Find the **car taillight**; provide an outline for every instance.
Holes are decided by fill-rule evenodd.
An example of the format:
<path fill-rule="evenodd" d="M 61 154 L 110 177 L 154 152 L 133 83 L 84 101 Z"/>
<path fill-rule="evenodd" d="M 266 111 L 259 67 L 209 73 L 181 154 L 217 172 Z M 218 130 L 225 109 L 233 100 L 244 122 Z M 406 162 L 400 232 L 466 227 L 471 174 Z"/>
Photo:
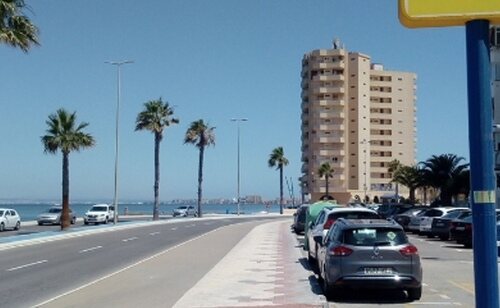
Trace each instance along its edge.
<path fill-rule="evenodd" d="M 335 247 L 330 250 L 330 254 L 334 256 L 346 256 L 350 255 L 353 251 L 353 250 L 344 246 L 339 246 Z"/>
<path fill-rule="evenodd" d="M 401 254 L 405 256 L 418 255 L 418 248 L 413 245 L 408 245 L 399 250 Z"/>
<path fill-rule="evenodd" d="M 324 225 L 324 229 L 326 230 L 330 229 L 330 228 L 333 224 L 335 221 L 335 219 L 331 218 L 327 220 Z"/>

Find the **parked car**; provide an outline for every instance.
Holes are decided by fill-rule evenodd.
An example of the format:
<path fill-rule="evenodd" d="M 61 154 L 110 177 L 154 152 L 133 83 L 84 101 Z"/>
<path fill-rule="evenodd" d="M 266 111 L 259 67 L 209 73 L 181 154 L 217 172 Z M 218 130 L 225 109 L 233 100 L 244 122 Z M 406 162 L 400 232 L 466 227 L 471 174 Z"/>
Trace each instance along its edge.
<path fill-rule="evenodd" d="M 465 218 L 473 214 L 470 209 L 464 209 L 466 210 L 456 211 L 450 212 L 442 217 L 433 219 L 432 224 L 431 230 L 430 232 L 431 236 L 438 236 L 442 240 L 448 240 L 450 237 L 450 231 L 452 224 L 453 220 L 460 220 Z"/>
<path fill-rule="evenodd" d="M 419 234 L 428 236 L 430 238 L 434 237 L 431 232 L 432 228 L 432 223 L 435 218 L 439 218 L 449 213 L 457 212 L 461 212 L 465 210 L 470 210 L 467 208 L 441 207 L 443 208 L 434 208 L 426 212 L 421 218 L 419 228 Z"/>
<path fill-rule="evenodd" d="M 429 208 L 426 207 L 416 207 L 409 209 L 402 213 L 398 214 L 392 216 L 392 218 L 402 226 L 405 231 L 409 231 L 408 226 L 411 220 L 411 218 L 416 216 L 420 213 Z"/>
<path fill-rule="evenodd" d="M 304 233 L 307 234 L 307 232 L 312 223 L 316 220 L 320 212 L 325 208 L 332 209 L 332 208 L 341 207 L 346 207 L 343 205 L 337 204 L 336 201 L 324 200 L 313 203 L 309 206 L 306 213 L 306 218 L 305 229 Z M 304 250 L 309 250 L 309 242 L 307 236 L 304 239 L 304 247 L 303 245 Z"/>
<path fill-rule="evenodd" d="M 409 204 L 383 204 L 378 207 L 377 211 L 380 216 L 384 218 L 388 218 L 393 216 L 404 212 L 414 207 L 413 205 Z"/>
<path fill-rule="evenodd" d="M 402 227 L 393 220 L 359 220 L 339 219 L 333 226 L 321 243 L 318 258 L 322 282 L 325 295 L 329 298 L 339 295 L 344 287 L 361 288 L 386 288 L 403 289 L 407 291 L 409 299 L 414 300 L 420 299 L 422 292 L 422 269 L 417 248 L 410 243 Z"/>
<path fill-rule="evenodd" d="M 302 204 L 297 210 L 294 214 L 294 222 L 292 226 L 293 229 L 296 234 L 300 234 L 304 233 L 306 217 L 306 213 L 309 205 L 307 204 Z"/>
<path fill-rule="evenodd" d="M 47 209 L 43 212 L 37 216 L 37 221 L 38 225 L 49 224 L 60 224 L 61 222 L 62 207 L 52 207 L 48 209 Z M 70 223 L 75 225 L 76 221 L 76 217 L 74 213 L 73 213 L 71 209 L 69 209 L 70 217 Z"/>
<path fill-rule="evenodd" d="M 459 220 L 454 220 L 450 229 L 450 235 L 451 239 L 456 241 L 458 245 L 461 244 L 465 247 L 469 248 L 473 246 L 473 216 L 471 215 Z M 496 217 L 497 225 L 500 221 L 500 210 L 496 210 Z"/>
<path fill-rule="evenodd" d="M 466 247 L 472 247 L 472 221 L 473 217 L 471 215 L 461 220 L 457 220 L 453 221 L 450 230 L 450 235 L 451 239 L 455 241 L 459 244 L 463 244 Z"/>
<path fill-rule="evenodd" d="M 341 218 L 350 219 L 380 219 L 381 217 L 376 211 L 365 208 L 355 208 L 350 207 L 346 208 L 334 208 L 332 209 L 326 208 L 321 211 L 315 222 L 314 222 L 306 235 L 310 244 L 308 252 L 308 259 L 313 267 L 317 266 L 317 260 L 318 242 L 321 242 L 335 221 Z"/>
<path fill-rule="evenodd" d="M 7 229 L 19 230 L 21 225 L 21 219 L 19 215 L 16 210 L 12 209 L 0 208 L 0 232 L 4 231 Z"/>
<path fill-rule="evenodd" d="M 114 206 L 105 204 L 97 204 L 92 206 L 84 215 L 84 224 L 87 225 L 90 223 L 99 224 L 97 223 L 102 223 L 106 224 L 110 221 L 114 220 L 115 211 L 114 210 Z"/>
<path fill-rule="evenodd" d="M 417 213 L 410 218 L 410 221 L 407 226 L 407 231 L 408 231 L 419 234 L 418 233 L 420 232 L 420 223 L 425 214 L 432 209 L 426 209 L 422 211 Z"/>
<path fill-rule="evenodd" d="M 179 216 L 184 217 L 193 216 L 193 217 L 197 216 L 197 211 L 196 211 L 194 206 L 188 205 L 190 206 L 180 206 L 177 208 L 173 210 L 173 217 Z"/>

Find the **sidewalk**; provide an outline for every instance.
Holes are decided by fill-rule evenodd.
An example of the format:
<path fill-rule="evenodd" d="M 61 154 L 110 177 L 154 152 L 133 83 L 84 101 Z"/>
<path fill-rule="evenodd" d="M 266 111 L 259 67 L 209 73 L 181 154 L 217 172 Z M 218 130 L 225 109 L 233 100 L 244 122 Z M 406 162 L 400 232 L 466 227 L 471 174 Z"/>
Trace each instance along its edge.
<path fill-rule="evenodd" d="M 315 279 L 311 279 L 313 273 L 304 268 L 307 260 L 298 247 L 298 243 L 295 236 L 290 232 L 290 222 L 284 221 L 263 224 L 255 228 L 228 253 L 218 264 L 176 303 L 175 308 L 196 307 L 288 307 L 327 307 L 325 298 L 320 293 Z"/>
<path fill-rule="evenodd" d="M 179 245 L 113 274 L 44 302 L 40 307 L 135 307 L 140 306 L 153 307 L 200 308 L 225 308 L 236 307 L 240 308 L 257 307 L 322 308 L 328 306 L 311 271 L 307 270 L 307 259 L 290 228 L 291 220 L 287 219 L 239 228 L 234 226 L 213 231 L 190 241 L 194 244 Z M 206 258 L 198 259 L 196 255 L 200 252 L 201 242 L 211 243 L 211 250 L 202 252 L 216 258 L 210 271 L 201 273 L 190 285 L 191 289 L 180 291 L 179 299 L 166 297 L 165 288 L 171 289 L 185 285 L 185 281 L 193 278 L 197 273 L 192 266 L 207 268 L 203 263 Z M 222 243 L 231 248 L 227 254 L 221 250 Z M 172 285 L 172 277 L 176 277 L 178 284 Z M 177 264 L 177 266 L 164 267 L 165 264 Z"/>

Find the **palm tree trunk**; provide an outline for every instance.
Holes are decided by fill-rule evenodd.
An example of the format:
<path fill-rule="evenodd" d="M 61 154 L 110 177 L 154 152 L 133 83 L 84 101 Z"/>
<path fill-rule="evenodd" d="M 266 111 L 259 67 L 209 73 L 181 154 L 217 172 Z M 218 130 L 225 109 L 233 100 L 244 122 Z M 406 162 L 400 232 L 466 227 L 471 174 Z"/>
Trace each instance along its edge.
<path fill-rule="evenodd" d="M 153 220 L 159 220 L 159 192 L 160 170 L 160 163 L 159 159 L 160 145 L 161 138 L 159 133 L 155 133 L 155 139 L 154 160 L 155 177 L 154 182 L 154 203 L 153 216 Z"/>
<path fill-rule="evenodd" d="M 64 230 L 68 228 L 70 224 L 69 219 L 69 153 L 63 152 L 62 173 L 62 207 L 61 220 L 60 224 L 61 226 L 61 230 Z"/>
<path fill-rule="evenodd" d="M 411 204 L 414 204 L 415 202 L 415 188 L 410 188 L 409 193 L 409 197 Z"/>
<path fill-rule="evenodd" d="M 325 176 L 326 188 L 326 196 L 329 196 L 329 185 L 328 176 Z"/>
<path fill-rule="evenodd" d="M 202 217 L 201 201 L 202 199 L 202 188 L 203 170 L 204 150 L 205 146 L 201 146 L 200 148 L 199 155 L 199 159 L 198 178 L 198 198 L 197 202 L 198 212 L 198 217 Z"/>
<path fill-rule="evenodd" d="M 283 214 L 283 165 L 281 165 L 279 166 L 280 174 L 280 214 Z"/>

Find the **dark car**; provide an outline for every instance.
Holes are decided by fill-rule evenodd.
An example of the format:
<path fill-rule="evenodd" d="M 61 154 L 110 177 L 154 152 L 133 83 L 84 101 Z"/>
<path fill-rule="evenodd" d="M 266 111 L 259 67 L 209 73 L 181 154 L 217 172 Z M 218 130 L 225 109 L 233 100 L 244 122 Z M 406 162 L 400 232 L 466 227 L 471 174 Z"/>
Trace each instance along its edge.
<path fill-rule="evenodd" d="M 414 207 L 413 205 L 409 204 L 383 204 L 378 207 L 377 211 L 380 216 L 384 218 L 388 218 L 405 212 L 410 209 Z"/>
<path fill-rule="evenodd" d="M 454 220 L 450 229 L 450 235 L 451 239 L 456 241 L 459 244 L 463 244 L 464 246 L 469 248 L 473 246 L 473 216 L 471 215 L 461 220 Z M 496 215 L 497 227 L 500 220 L 500 210 L 496 210 Z"/>
<path fill-rule="evenodd" d="M 410 209 L 409 209 L 402 213 L 394 215 L 392 218 L 402 226 L 405 231 L 409 231 L 408 226 L 410 222 L 412 217 L 414 217 L 426 209 L 428 208 L 426 207 L 415 207 Z"/>
<path fill-rule="evenodd" d="M 323 241 L 319 243 L 320 247 L 318 258 L 324 293 L 327 298 L 335 297 L 342 293 L 342 289 L 346 287 L 356 288 L 387 289 L 402 289 L 407 291 L 410 300 L 419 300 L 422 292 L 422 269 L 417 248 L 410 243 L 402 227 L 394 221 L 377 219 L 371 220 L 353 220 L 340 218 L 332 227 Z"/>
<path fill-rule="evenodd" d="M 458 211 L 451 212 L 439 218 L 433 218 L 431 230 L 430 235 L 439 237 L 442 240 L 448 240 L 450 237 L 450 230 L 452 226 L 452 222 L 455 220 L 461 220 L 473 214 L 470 209 L 466 209 Z"/>
<path fill-rule="evenodd" d="M 466 247 L 472 247 L 472 215 L 471 215 L 461 220 L 456 220 L 452 222 L 450 230 L 450 235 L 451 239 L 456 241 L 458 244 L 462 244 Z"/>
<path fill-rule="evenodd" d="M 304 232 L 305 228 L 306 215 L 307 211 L 309 205 L 305 204 L 302 204 L 297 210 L 294 214 L 294 222 L 292 226 L 293 229 L 296 234 L 301 234 Z"/>

